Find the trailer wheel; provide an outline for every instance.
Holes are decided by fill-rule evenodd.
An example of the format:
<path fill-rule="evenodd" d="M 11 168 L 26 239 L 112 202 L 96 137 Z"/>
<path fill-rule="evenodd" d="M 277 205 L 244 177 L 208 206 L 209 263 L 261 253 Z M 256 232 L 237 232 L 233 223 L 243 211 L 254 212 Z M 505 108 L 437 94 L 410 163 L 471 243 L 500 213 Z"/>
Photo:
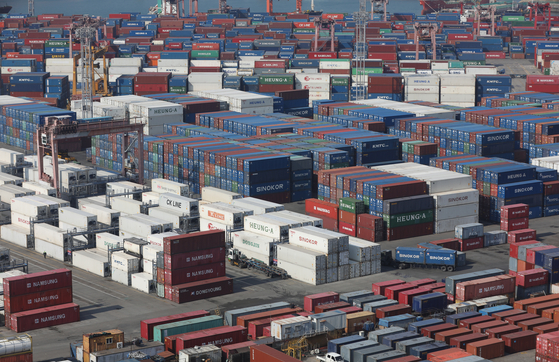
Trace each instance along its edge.
<path fill-rule="evenodd" d="M 440 269 L 442 271 L 447 271 L 447 267 L 445 266 L 441 266 Z"/>
<path fill-rule="evenodd" d="M 448 266 L 447 269 L 448 272 L 453 272 L 454 271 L 454 267 L 452 266 Z"/>
<path fill-rule="evenodd" d="M 406 265 L 407 264 L 402 263 L 400 264 L 399 264 L 398 268 L 401 269 L 405 269 Z"/>

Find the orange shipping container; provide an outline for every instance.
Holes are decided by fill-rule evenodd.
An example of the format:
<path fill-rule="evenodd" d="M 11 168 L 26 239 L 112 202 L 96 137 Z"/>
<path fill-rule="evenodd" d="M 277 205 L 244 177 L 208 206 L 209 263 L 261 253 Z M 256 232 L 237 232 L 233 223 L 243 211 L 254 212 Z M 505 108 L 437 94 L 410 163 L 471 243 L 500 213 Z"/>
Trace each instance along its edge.
<path fill-rule="evenodd" d="M 357 332 L 363 330 L 364 323 L 369 322 L 376 323 L 376 317 L 374 313 L 366 311 L 354 313 L 347 315 L 346 333 L 352 333 Z"/>

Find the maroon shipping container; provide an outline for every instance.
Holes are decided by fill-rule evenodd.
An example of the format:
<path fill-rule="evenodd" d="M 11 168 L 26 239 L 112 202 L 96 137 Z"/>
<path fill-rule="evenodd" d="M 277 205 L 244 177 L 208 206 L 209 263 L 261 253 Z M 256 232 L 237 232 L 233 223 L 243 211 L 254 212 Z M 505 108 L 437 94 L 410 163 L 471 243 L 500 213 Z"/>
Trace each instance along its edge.
<path fill-rule="evenodd" d="M 336 219 L 338 218 L 338 212 L 339 208 L 338 205 L 316 199 L 306 199 L 305 202 L 305 211 L 312 214 L 317 215 L 320 217 L 326 217 Z"/>
<path fill-rule="evenodd" d="M 410 283 L 405 283 L 407 284 L 401 284 L 388 287 L 385 288 L 385 294 L 384 294 L 388 299 L 392 299 L 393 300 L 398 301 L 399 297 L 399 293 L 405 291 L 413 289 L 417 288 L 416 287 L 416 286 Z"/>
<path fill-rule="evenodd" d="M 442 323 L 444 324 L 440 324 L 432 326 L 428 326 L 421 329 L 421 332 L 423 336 L 431 338 L 435 338 L 434 337 L 436 333 L 448 330 L 456 329 L 459 328 L 455 325 L 450 323 Z"/>
<path fill-rule="evenodd" d="M 386 230 L 386 240 L 390 241 L 426 235 L 429 235 L 433 233 L 433 222 L 426 223 L 413 225 L 413 227 L 407 226 L 403 226 L 394 228 L 390 228 Z"/>
<path fill-rule="evenodd" d="M 298 362 L 298 360 L 294 358 L 289 356 L 282 352 L 266 345 L 264 344 L 260 345 L 250 346 L 250 361 L 253 362 Z"/>
<path fill-rule="evenodd" d="M 284 315 L 289 314 L 294 314 L 302 311 L 302 308 L 284 308 L 280 309 L 252 314 L 238 317 L 236 321 L 236 325 L 239 325 L 243 327 L 248 327 L 249 322 L 264 319 L 270 319 L 270 318 Z"/>
<path fill-rule="evenodd" d="M 217 263 L 201 265 L 180 269 L 175 269 L 171 270 L 165 269 L 165 284 L 173 286 L 207 279 L 211 279 L 225 276 L 226 271 L 225 262 Z"/>
<path fill-rule="evenodd" d="M 538 333 L 534 331 L 523 331 L 519 332 L 505 335 L 502 336 L 502 339 L 505 345 L 505 352 L 510 353 L 515 353 L 528 350 L 535 349 L 537 340 Z"/>
<path fill-rule="evenodd" d="M 467 344 L 478 341 L 483 340 L 488 338 L 489 337 L 485 334 L 477 333 L 470 333 L 472 334 L 467 334 L 459 336 L 454 337 L 450 339 L 450 346 L 456 347 L 461 349 L 465 351 Z"/>
<path fill-rule="evenodd" d="M 553 320 L 548 318 L 534 318 L 536 319 L 532 319 L 520 322 L 516 325 L 519 327 L 524 331 L 528 330 L 532 330 L 536 327 L 553 323 Z"/>
<path fill-rule="evenodd" d="M 499 339 L 492 338 L 485 340 L 479 341 L 468 344 L 466 350 L 467 352 L 480 357 L 487 359 L 492 359 L 504 356 L 505 352 L 505 343 Z"/>
<path fill-rule="evenodd" d="M 450 249 L 453 250 L 460 251 L 460 246 L 459 239 L 453 238 L 449 238 L 451 239 L 445 239 L 434 241 L 429 242 L 434 245 L 438 245 L 444 248 Z"/>
<path fill-rule="evenodd" d="M 503 320 L 509 324 L 517 325 L 518 323 L 529 320 L 539 318 L 538 314 L 527 313 L 523 314 L 514 316 L 507 317 Z"/>
<path fill-rule="evenodd" d="M 455 337 L 472 334 L 472 330 L 465 328 L 457 328 L 452 330 L 442 331 L 435 334 L 435 341 L 439 341 L 444 342 L 447 344 L 450 344 L 450 340 Z"/>
<path fill-rule="evenodd" d="M 200 232 L 180 235 L 164 238 L 164 250 L 165 254 L 171 255 L 191 252 L 208 249 L 221 248 L 225 247 L 225 232 L 221 230 L 211 230 Z"/>
<path fill-rule="evenodd" d="M 515 292 L 515 277 L 508 275 L 499 275 L 501 276 L 492 277 L 476 280 L 456 284 L 455 300 L 467 301 L 498 295 L 510 294 Z"/>
<path fill-rule="evenodd" d="M 466 240 L 459 239 L 460 251 L 467 251 L 471 250 L 480 249 L 484 247 L 484 238 L 483 236 L 481 237 L 474 238 L 468 239 L 464 239 Z"/>
<path fill-rule="evenodd" d="M 33 362 L 33 352 L 27 352 L 29 353 L 17 354 L 18 355 L 4 356 L 0 357 L 0 362 Z"/>
<path fill-rule="evenodd" d="M 6 277 L 3 281 L 4 296 L 13 296 L 22 295 L 67 287 L 72 287 L 72 274 L 70 270 L 66 269 L 57 269 L 55 270 L 41 272 L 7 278 Z"/>
<path fill-rule="evenodd" d="M 63 304 L 72 303 L 73 299 L 72 287 L 63 288 L 28 294 L 19 296 L 12 296 L 4 298 L 4 310 L 9 313 L 14 313 L 53 306 Z"/>
<path fill-rule="evenodd" d="M 513 231 L 520 230 L 528 228 L 529 224 L 529 218 L 525 217 L 527 218 L 512 219 L 508 220 L 501 219 L 501 224 L 500 222 L 501 229 L 508 232 Z"/>
<path fill-rule="evenodd" d="M 515 316 L 515 315 L 526 314 L 526 312 L 525 310 L 515 309 L 510 309 L 503 312 L 495 313 L 493 313 L 493 318 L 494 316 L 496 320 L 500 321 L 504 321 L 506 319 L 504 318 Z"/>
<path fill-rule="evenodd" d="M 321 218 L 323 221 L 323 228 L 329 230 L 338 232 L 338 221 L 336 217 L 336 219 L 330 218 L 316 214 L 310 213 L 307 212 L 307 215 L 314 217 Z"/>
<path fill-rule="evenodd" d="M 559 323 L 552 323 L 550 324 L 542 325 L 534 328 L 533 331 L 539 334 L 544 334 L 554 332 L 559 330 Z"/>
<path fill-rule="evenodd" d="M 401 357 L 384 361 L 385 362 L 418 362 L 422 361 L 421 358 L 420 358 L 413 356 L 404 356 L 406 357 Z"/>
<path fill-rule="evenodd" d="M 184 284 L 173 286 L 170 293 L 172 298 L 172 301 L 179 304 L 197 300 L 211 298 L 217 296 L 229 294 L 233 293 L 233 279 L 226 277 L 219 277 L 221 278 L 208 279 L 200 281 Z"/>
<path fill-rule="evenodd" d="M 382 229 L 378 230 L 374 230 L 362 227 L 357 227 L 357 237 L 368 241 L 375 242 L 379 242 L 384 240 L 384 233 Z"/>
<path fill-rule="evenodd" d="M 345 302 L 335 302 L 337 303 L 332 303 L 316 306 L 314 310 L 314 313 L 322 313 L 333 310 L 350 307 L 351 306 L 349 303 Z"/>
<path fill-rule="evenodd" d="M 435 283 L 436 281 L 436 280 L 429 278 L 426 278 L 422 279 L 409 282 L 409 284 L 417 286 L 420 286 Z"/>
<path fill-rule="evenodd" d="M 222 360 L 226 360 L 233 354 L 238 353 L 239 350 L 252 346 L 256 345 L 256 343 L 252 341 L 247 341 L 245 342 L 227 345 L 222 346 L 221 348 L 223 353 L 222 356 Z"/>
<path fill-rule="evenodd" d="M 305 296 L 304 299 L 304 310 L 310 312 L 314 311 L 316 306 L 332 303 L 339 302 L 339 294 L 335 292 L 326 292 Z"/>
<path fill-rule="evenodd" d="M 412 313 L 412 309 L 410 305 L 402 304 L 397 304 L 399 305 L 394 305 L 380 308 L 376 309 L 375 315 L 376 314 L 377 319 L 400 315 L 408 313 Z"/>
<path fill-rule="evenodd" d="M 213 249 L 200 250 L 194 252 L 172 255 L 164 254 L 165 269 L 181 269 L 181 268 L 224 262 L 226 258 L 226 248 L 215 248 Z"/>
<path fill-rule="evenodd" d="M 387 281 L 375 283 L 372 284 L 372 292 L 376 295 L 384 295 L 385 291 L 386 288 L 389 287 L 407 283 L 404 281 L 399 279 L 396 279 Z"/>
<path fill-rule="evenodd" d="M 543 317 L 549 318 L 552 316 L 543 316 L 543 311 L 547 309 L 552 309 L 559 308 L 559 300 L 555 300 L 557 301 L 551 301 L 532 305 L 528 306 L 527 310 L 525 310 L 529 313 L 535 314 L 539 315 Z M 553 315 L 553 313 L 550 314 Z"/>
<path fill-rule="evenodd" d="M 264 336 L 264 328 L 269 327 L 272 321 L 296 317 L 297 315 L 292 314 L 283 315 L 274 317 L 266 318 L 252 321 L 248 323 L 248 332 L 249 338 L 256 340 L 258 338 Z"/>
<path fill-rule="evenodd" d="M 528 288 L 528 287 L 532 287 L 547 284 L 548 280 L 549 272 L 544 269 L 531 269 L 528 270 L 517 272 L 516 277 L 516 285 Z"/>
<path fill-rule="evenodd" d="M 459 326 L 463 328 L 467 328 L 471 329 L 474 325 L 493 321 L 495 320 L 495 318 L 491 316 L 479 316 L 471 318 L 465 319 L 464 319 L 459 322 Z"/>
<path fill-rule="evenodd" d="M 399 304 L 406 304 L 410 305 L 413 303 L 413 299 L 415 296 L 419 296 L 430 292 L 430 289 L 422 287 L 420 287 L 415 289 L 404 291 L 399 293 L 398 300 Z"/>
<path fill-rule="evenodd" d="M 65 324 L 75 322 L 80 320 L 80 310 L 78 304 L 70 303 L 51 307 L 43 308 L 16 313 L 10 315 L 10 328 L 16 332 L 19 333 L 42 328 Z"/>
<path fill-rule="evenodd" d="M 498 321 L 494 320 L 496 321 L 492 321 L 476 324 L 471 327 L 471 328 L 474 333 L 485 333 L 487 329 L 495 328 L 507 325 L 507 322 L 503 321 Z"/>
<path fill-rule="evenodd" d="M 157 72 L 139 72 L 134 77 L 134 84 L 167 84 L 173 73 Z"/>
<path fill-rule="evenodd" d="M 519 230 L 513 231 L 508 233 L 508 243 L 514 243 L 526 241 L 531 240 L 535 240 L 536 238 L 536 231 L 533 229 L 522 229 L 524 230 Z"/>
<path fill-rule="evenodd" d="M 201 331 L 193 332 L 180 335 L 176 341 L 176 353 L 183 349 L 212 344 L 218 347 L 225 345 L 243 342 L 247 340 L 247 336 L 248 332 L 247 328 L 240 326 L 228 326 L 224 327 L 220 327 L 212 328 Z"/>
<path fill-rule="evenodd" d="M 502 335 L 513 333 L 523 330 L 520 327 L 512 325 L 506 325 L 504 326 L 487 329 L 484 334 L 487 334 L 489 338 L 501 338 Z"/>
<path fill-rule="evenodd" d="M 191 319 L 198 318 L 210 315 L 207 311 L 203 310 L 194 311 L 185 313 L 167 316 L 145 320 L 141 320 L 141 337 L 149 341 L 153 339 L 153 329 L 157 326 L 163 324 L 172 323 Z"/>
<path fill-rule="evenodd" d="M 357 217 L 357 225 L 360 227 L 369 229 L 374 230 L 382 230 L 383 226 L 383 219 L 380 217 L 368 214 L 358 214 Z"/>
<path fill-rule="evenodd" d="M 510 219 L 514 219 L 525 218 L 529 216 L 529 206 L 525 204 L 513 204 L 515 205 L 510 205 L 502 206 L 501 209 L 501 219 L 509 220 Z"/>
<path fill-rule="evenodd" d="M 338 309 L 340 311 L 346 313 L 346 315 L 363 311 L 362 308 L 360 308 L 356 306 L 351 306 L 347 307 Z"/>

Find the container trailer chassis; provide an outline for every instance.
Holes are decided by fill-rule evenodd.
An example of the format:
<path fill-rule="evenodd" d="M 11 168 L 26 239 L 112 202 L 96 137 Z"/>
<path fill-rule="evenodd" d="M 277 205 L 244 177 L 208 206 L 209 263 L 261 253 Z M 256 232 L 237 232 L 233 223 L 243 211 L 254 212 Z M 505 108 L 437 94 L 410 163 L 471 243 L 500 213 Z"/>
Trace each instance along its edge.
<path fill-rule="evenodd" d="M 263 262 L 252 258 L 250 259 L 244 257 L 240 251 L 236 249 L 230 249 L 228 253 L 228 260 L 232 266 L 236 266 L 243 269 L 246 268 L 249 270 L 253 269 L 263 273 L 268 277 L 272 278 L 276 276 L 286 280 L 289 276 L 287 272 L 283 269 L 275 266 L 271 266 L 267 265 Z"/>

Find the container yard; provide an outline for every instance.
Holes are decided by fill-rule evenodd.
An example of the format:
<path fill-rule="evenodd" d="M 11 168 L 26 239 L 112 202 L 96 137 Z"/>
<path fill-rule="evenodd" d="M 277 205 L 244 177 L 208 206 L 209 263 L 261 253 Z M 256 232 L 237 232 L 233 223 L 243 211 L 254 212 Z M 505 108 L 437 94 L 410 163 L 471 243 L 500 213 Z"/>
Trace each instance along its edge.
<path fill-rule="evenodd" d="M 272 0 L 263 8 L 220 0 L 218 9 L 198 10 L 198 1 L 159 0 L 155 7 L 127 12 L 110 11 L 106 17 L 35 12 L 35 0 L 28 0 L 28 13 L 16 13 L 11 6 L 0 7 L 0 286 L 0 323 L 4 328 L 0 345 L 0 361 L 76 360 L 81 362 L 198 361 L 319 361 L 332 362 L 555 361 L 559 326 L 559 248 L 555 223 L 559 214 L 559 107 L 558 18 L 554 4 L 453 4 L 448 1 L 422 1 L 423 13 L 387 12 L 388 1 L 353 2 L 343 14 L 303 9 L 303 1 L 296 1 L 294 12 L 274 12 Z"/>

